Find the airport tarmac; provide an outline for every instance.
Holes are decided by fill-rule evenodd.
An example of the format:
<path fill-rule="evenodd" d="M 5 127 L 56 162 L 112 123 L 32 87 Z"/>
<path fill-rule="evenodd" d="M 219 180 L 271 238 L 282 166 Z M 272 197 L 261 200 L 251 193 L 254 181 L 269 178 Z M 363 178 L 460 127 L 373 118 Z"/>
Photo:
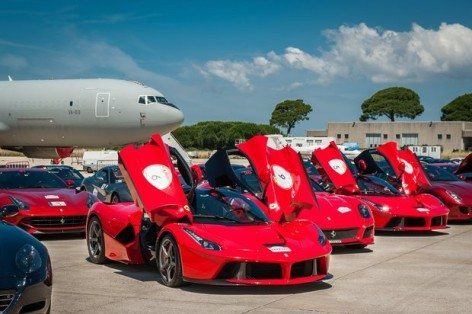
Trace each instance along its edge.
<path fill-rule="evenodd" d="M 337 313 L 380 312 L 412 312 L 416 313 L 433 312 L 470 313 L 472 309 L 471 301 L 472 281 L 472 223 L 453 225 L 445 231 L 419 234 L 385 233 L 376 236 L 376 244 L 363 250 L 336 249 L 332 256 L 330 272 L 334 277 L 323 282 L 299 286 L 270 287 L 214 286 L 189 284 L 181 288 L 167 288 L 159 283 L 155 266 L 130 266 L 113 262 L 103 265 L 88 263 L 85 239 L 72 235 L 51 235 L 39 237 L 48 248 L 52 259 L 54 281 L 52 308 L 53 313 L 197 313 L 220 312 L 224 313 L 321 312 Z"/>

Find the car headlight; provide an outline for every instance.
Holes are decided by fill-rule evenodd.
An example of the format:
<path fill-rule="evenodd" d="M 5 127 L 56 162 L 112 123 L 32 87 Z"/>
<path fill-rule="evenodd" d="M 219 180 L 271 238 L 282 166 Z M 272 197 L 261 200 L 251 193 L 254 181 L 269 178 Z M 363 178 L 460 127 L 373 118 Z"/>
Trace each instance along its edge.
<path fill-rule="evenodd" d="M 453 192 L 449 190 L 446 190 L 446 193 L 453 199 L 457 202 L 459 203 L 462 202 L 462 198 L 460 196 Z"/>
<path fill-rule="evenodd" d="M 362 203 L 358 205 L 358 209 L 361 216 L 361 217 L 366 218 L 370 218 L 371 216 L 370 210 L 368 206 Z"/>
<path fill-rule="evenodd" d="M 321 246 L 324 246 L 328 241 L 325 235 L 321 229 L 315 224 L 316 225 L 314 225 L 318 233 L 318 241 Z"/>
<path fill-rule="evenodd" d="M 10 196 L 10 198 L 14 204 L 14 205 L 18 206 L 19 209 L 24 210 L 29 210 L 30 208 L 28 204 L 23 201 L 22 201 L 16 197 L 12 196 Z"/>
<path fill-rule="evenodd" d="M 186 228 L 184 228 L 184 231 L 202 247 L 205 249 L 218 251 L 221 250 L 221 247 L 217 244 L 201 237 L 191 230 Z"/>
<path fill-rule="evenodd" d="M 16 255 L 15 261 L 18 268 L 26 274 L 30 274 L 38 270 L 42 266 L 42 262 L 40 254 L 31 244 L 26 244 L 20 248 Z"/>
<path fill-rule="evenodd" d="M 96 198 L 92 195 L 93 194 L 88 193 L 86 204 L 87 208 L 90 209 L 95 202 L 97 202 Z"/>
<path fill-rule="evenodd" d="M 376 207 L 378 209 L 382 211 L 386 211 L 385 212 L 389 211 L 390 208 L 386 205 L 381 205 L 365 199 L 363 200 L 365 201 L 371 205 Z"/>

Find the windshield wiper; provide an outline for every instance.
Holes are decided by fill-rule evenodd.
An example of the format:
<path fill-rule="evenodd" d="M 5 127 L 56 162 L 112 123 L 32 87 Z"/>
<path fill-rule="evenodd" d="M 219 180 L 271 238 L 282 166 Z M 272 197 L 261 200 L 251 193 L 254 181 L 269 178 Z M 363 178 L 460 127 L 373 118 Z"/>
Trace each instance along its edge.
<path fill-rule="evenodd" d="M 220 220 L 226 220 L 234 222 L 241 223 L 239 220 L 229 217 L 213 215 L 193 215 L 194 218 L 208 218 Z"/>

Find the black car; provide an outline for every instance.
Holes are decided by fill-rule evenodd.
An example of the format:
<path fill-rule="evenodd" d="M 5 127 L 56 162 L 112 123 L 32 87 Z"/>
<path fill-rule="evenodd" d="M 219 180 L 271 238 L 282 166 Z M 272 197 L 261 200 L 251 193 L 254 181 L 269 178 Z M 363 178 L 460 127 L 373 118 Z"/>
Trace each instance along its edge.
<path fill-rule="evenodd" d="M 64 165 L 38 165 L 40 166 L 35 166 L 32 168 L 40 168 L 45 169 L 61 178 L 64 182 L 68 183 L 72 181 L 74 181 L 73 186 L 75 188 L 79 188 L 84 178 L 84 176 L 76 169 L 70 166 Z"/>
<path fill-rule="evenodd" d="M 0 313 L 49 313 L 51 306 L 52 276 L 52 270 L 49 255 L 45 246 L 35 238 L 23 230 L 2 220 L 2 218 L 13 216 L 18 214 L 18 208 L 14 205 L 5 205 L 0 208 Z"/>
<path fill-rule="evenodd" d="M 132 198 L 118 166 L 114 165 L 104 167 L 97 171 L 94 175 L 83 180 L 80 189 L 89 191 L 99 199 L 100 201 L 108 203 L 132 202 Z"/>

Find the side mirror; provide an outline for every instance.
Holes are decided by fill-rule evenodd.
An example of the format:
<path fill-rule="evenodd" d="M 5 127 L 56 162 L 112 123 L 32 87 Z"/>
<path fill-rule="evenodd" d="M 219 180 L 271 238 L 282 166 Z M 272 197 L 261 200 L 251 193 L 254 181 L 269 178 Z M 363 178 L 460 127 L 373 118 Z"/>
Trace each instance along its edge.
<path fill-rule="evenodd" d="M 75 184 L 74 180 L 69 179 L 65 181 L 66 184 L 68 188 L 72 188 L 74 185 Z"/>
<path fill-rule="evenodd" d="M 202 170 L 198 165 L 194 165 L 191 167 L 192 175 L 193 173 L 195 183 L 197 184 L 203 180 L 204 180 L 204 175 Z"/>
<path fill-rule="evenodd" d="M 362 159 L 360 159 L 358 163 L 359 172 L 362 174 L 362 173 L 366 171 L 367 167 L 367 166 L 366 162 Z"/>
<path fill-rule="evenodd" d="M 0 218 L 13 217 L 19 214 L 19 210 L 18 206 L 11 204 L 9 205 L 5 205 L 1 207 L 0 208 Z"/>

